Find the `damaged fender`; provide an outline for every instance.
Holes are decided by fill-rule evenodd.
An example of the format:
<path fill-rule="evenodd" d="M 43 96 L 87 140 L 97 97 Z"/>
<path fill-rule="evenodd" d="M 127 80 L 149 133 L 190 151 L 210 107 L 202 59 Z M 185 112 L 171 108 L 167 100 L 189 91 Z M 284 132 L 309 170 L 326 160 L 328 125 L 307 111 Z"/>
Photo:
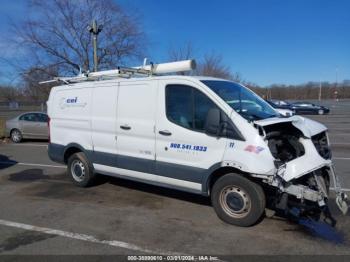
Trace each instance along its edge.
<path fill-rule="evenodd" d="M 269 140 L 269 135 L 265 133 L 269 132 L 278 136 L 279 132 L 283 136 L 284 131 L 288 137 L 288 134 L 293 137 L 293 133 L 288 127 L 285 131 L 277 128 L 277 126 L 285 125 L 289 123 L 301 132 L 297 140 L 301 145 L 303 149 L 293 156 L 288 156 L 279 164 L 273 184 L 273 186 L 277 187 L 282 191 L 294 196 L 301 200 L 304 199 L 317 203 L 321 207 L 326 205 L 325 201 L 328 197 L 327 190 L 321 180 L 315 176 L 317 187 L 313 189 L 305 185 L 295 184 L 295 180 L 304 176 L 309 175 L 325 167 L 329 170 L 330 180 L 332 178 L 336 194 L 336 204 L 344 215 L 348 212 L 347 195 L 342 191 L 341 186 L 335 172 L 334 167 L 329 154 L 329 157 L 322 156 L 311 138 L 327 130 L 327 127 L 315 121 L 299 116 L 295 116 L 287 118 L 273 118 L 257 121 L 255 121 L 255 124 L 263 128 L 264 132 L 265 140 Z M 280 158 L 275 155 L 275 159 L 279 159 Z M 280 142 L 277 146 L 281 146 Z"/>
<path fill-rule="evenodd" d="M 287 182 L 300 177 L 311 172 L 321 168 L 325 166 L 331 166 L 332 162 L 331 160 L 327 160 L 321 157 L 318 153 L 311 139 L 300 138 L 299 140 L 304 147 L 305 151 L 304 155 L 286 163 L 284 172 L 279 174 L 283 179 Z"/>

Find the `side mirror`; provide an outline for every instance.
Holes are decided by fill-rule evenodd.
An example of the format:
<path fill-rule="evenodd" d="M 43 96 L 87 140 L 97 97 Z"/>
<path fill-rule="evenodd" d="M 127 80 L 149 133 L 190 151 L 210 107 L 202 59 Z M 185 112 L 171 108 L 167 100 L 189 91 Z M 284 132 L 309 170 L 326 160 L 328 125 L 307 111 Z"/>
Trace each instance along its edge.
<path fill-rule="evenodd" d="M 211 108 L 208 112 L 207 114 L 205 126 L 205 133 L 209 135 L 218 136 L 220 131 L 220 110 L 217 108 Z"/>

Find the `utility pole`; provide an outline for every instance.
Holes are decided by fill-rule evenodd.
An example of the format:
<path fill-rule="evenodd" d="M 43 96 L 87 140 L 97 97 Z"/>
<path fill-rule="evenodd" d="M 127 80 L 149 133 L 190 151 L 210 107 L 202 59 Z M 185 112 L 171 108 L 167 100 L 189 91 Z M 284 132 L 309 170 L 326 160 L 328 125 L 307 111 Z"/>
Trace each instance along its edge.
<path fill-rule="evenodd" d="M 96 20 L 93 20 L 92 23 L 92 25 L 89 25 L 88 28 L 87 28 L 92 35 L 93 39 L 93 53 L 94 67 L 94 71 L 97 72 L 98 70 L 98 64 L 97 47 L 97 38 L 98 34 L 102 31 L 103 27 L 104 26 L 100 25 L 98 27 Z"/>

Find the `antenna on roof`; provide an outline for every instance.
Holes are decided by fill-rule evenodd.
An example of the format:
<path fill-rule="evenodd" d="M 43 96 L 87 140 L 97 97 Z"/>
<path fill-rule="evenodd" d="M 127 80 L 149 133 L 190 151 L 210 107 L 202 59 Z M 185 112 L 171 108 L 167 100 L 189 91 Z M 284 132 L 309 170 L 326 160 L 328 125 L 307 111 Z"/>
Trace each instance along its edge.
<path fill-rule="evenodd" d="M 120 78 L 129 78 L 133 76 L 140 76 L 145 75 L 149 76 L 167 74 L 180 72 L 193 70 L 196 68 L 196 64 L 195 60 L 186 60 L 166 63 L 156 64 L 151 63 L 147 65 L 147 58 L 145 58 L 142 66 L 138 67 L 118 67 L 117 69 L 95 72 L 85 72 L 87 73 L 80 72 L 78 76 L 72 77 L 57 77 L 52 80 L 44 81 L 38 83 L 41 84 L 56 82 L 63 82 L 66 84 L 75 83 L 85 81 L 103 80 L 107 79 Z"/>
<path fill-rule="evenodd" d="M 147 64 L 147 62 L 148 58 L 144 58 L 143 65 L 144 68 Z"/>

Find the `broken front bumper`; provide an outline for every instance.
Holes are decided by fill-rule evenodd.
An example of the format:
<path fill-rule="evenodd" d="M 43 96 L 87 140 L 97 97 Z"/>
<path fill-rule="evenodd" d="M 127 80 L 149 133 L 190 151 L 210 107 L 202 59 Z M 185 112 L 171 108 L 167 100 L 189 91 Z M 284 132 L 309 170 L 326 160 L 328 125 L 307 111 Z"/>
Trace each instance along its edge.
<path fill-rule="evenodd" d="M 282 191 L 290 195 L 292 195 L 301 200 L 308 200 L 313 202 L 317 202 L 320 207 L 326 206 L 326 200 L 329 196 L 328 197 L 327 189 L 322 182 L 316 179 L 318 190 L 314 190 L 304 185 L 297 185 L 289 183 L 289 184 L 282 188 Z M 347 204 L 348 197 L 346 193 L 342 191 L 339 181 L 332 166 L 330 166 L 330 172 L 331 176 L 334 186 L 334 190 L 336 194 L 336 198 L 335 200 L 338 207 L 344 215 L 348 212 L 348 202 Z"/>
<path fill-rule="evenodd" d="M 273 185 L 279 188 L 281 191 L 294 196 L 298 199 L 303 200 L 307 200 L 318 203 L 320 207 L 326 206 L 326 201 L 328 198 L 328 190 L 323 180 L 319 177 L 315 175 L 316 186 L 317 190 L 313 189 L 306 185 L 292 183 L 305 175 L 311 175 L 318 170 L 326 167 L 329 171 L 330 178 L 333 182 L 334 188 L 336 195 L 336 204 L 344 215 L 348 212 L 347 195 L 342 190 L 338 177 L 336 176 L 333 164 L 331 160 L 322 158 L 317 151 L 311 140 L 301 138 L 300 141 L 303 145 L 306 153 L 300 157 L 295 159 L 280 166 L 277 171 L 277 175 Z"/>

